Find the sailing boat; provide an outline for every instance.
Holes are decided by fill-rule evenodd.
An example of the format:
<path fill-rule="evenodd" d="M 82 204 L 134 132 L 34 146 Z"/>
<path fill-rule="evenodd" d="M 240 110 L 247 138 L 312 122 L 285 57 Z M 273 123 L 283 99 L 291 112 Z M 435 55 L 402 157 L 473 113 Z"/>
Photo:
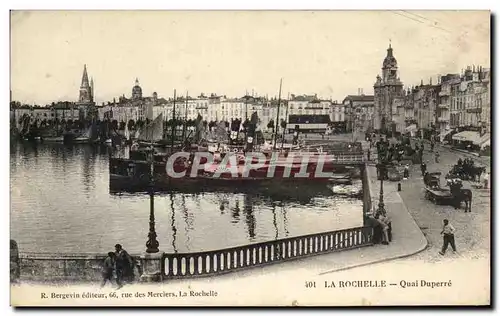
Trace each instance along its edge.
<path fill-rule="evenodd" d="M 86 131 L 81 134 L 73 139 L 73 142 L 76 143 L 89 143 L 91 139 L 91 134 L 92 126 L 89 126 Z"/>
<path fill-rule="evenodd" d="M 160 113 L 156 119 L 150 124 L 143 129 L 138 136 L 138 141 L 139 145 L 143 145 L 150 146 L 155 143 L 161 141 L 163 138 L 163 113 Z"/>
<path fill-rule="evenodd" d="M 42 134 L 42 141 L 44 142 L 59 143 L 63 143 L 64 141 L 64 136 L 61 131 L 59 126 L 58 124 L 55 126 L 50 128 L 46 133 Z"/>

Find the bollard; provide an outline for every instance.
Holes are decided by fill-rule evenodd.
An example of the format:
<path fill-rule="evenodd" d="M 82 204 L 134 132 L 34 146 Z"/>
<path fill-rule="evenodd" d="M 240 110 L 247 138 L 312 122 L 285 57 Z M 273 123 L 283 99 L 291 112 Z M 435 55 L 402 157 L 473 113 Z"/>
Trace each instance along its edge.
<path fill-rule="evenodd" d="M 401 184 L 399 181 L 397 187 L 398 192 L 402 191 L 401 190 Z"/>

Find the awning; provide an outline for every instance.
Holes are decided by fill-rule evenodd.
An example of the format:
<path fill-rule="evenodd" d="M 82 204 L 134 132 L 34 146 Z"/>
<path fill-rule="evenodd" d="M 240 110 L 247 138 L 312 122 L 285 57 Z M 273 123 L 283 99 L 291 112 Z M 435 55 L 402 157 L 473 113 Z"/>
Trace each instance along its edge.
<path fill-rule="evenodd" d="M 488 140 L 487 141 L 481 144 L 481 149 L 483 149 L 488 146 L 491 147 L 491 142 L 492 141 Z"/>
<path fill-rule="evenodd" d="M 460 132 L 452 136 L 453 141 L 454 140 L 463 141 L 469 141 L 475 144 L 479 142 L 480 136 L 478 132 L 472 131 L 462 131 L 464 132 Z"/>
<path fill-rule="evenodd" d="M 413 125 L 411 125 L 405 128 L 405 131 L 408 132 L 415 132 L 417 131 L 417 127 L 414 123 Z"/>
<path fill-rule="evenodd" d="M 480 146 L 484 143 L 490 140 L 491 136 L 491 134 L 489 133 L 485 133 L 484 135 L 479 138 L 477 142 L 474 142 L 475 145 L 479 145 Z"/>

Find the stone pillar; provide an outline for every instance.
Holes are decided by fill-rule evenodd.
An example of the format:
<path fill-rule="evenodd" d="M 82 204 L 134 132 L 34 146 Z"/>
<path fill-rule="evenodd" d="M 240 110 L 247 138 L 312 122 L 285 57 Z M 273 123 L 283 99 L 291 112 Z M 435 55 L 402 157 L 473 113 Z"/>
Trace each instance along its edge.
<path fill-rule="evenodd" d="M 20 277 L 20 268 L 19 251 L 18 246 L 16 241 L 11 239 L 10 242 L 10 277 L 11 283 L 17 283 Z"/>
<path fill-rule="evenodd" d="M 164 260 L 163 262 L 164 252 L 159 252 L 157 253 L 144 253 L 141 257 L 142 274 L 140 278 L 140 282 L 159 282 L 163 281 L 164 269 Z"/>

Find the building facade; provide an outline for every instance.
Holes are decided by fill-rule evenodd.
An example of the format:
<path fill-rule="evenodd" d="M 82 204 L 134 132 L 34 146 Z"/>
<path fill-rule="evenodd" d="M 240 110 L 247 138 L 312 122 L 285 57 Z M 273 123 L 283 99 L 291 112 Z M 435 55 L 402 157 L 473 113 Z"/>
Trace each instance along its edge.
<path fill-rule="evenodd" d="M 373 128 L 374 110 L 374 95 L 365 95 L 360 91 L 358 91 L 358 95 L 350 95 L 346 96 L 342 102 L 346 124 L 347 131 L 354 131 L 365 132 L 372 128 Z"/>
<path fill-rule="evenodd" d="M 383 62 L 382 69 L 382 76 L 377 75 L 375 84 L 374 85 L 374 110 L 375 114 L 373 120 L 373 128 L 376 130 L 382 130 L 386 131 L 391 130 L 395 130 L 395 118 L 393 118 L 393 101 L 395 98 L 403 96 L 403 85 L 399 78 L 397 61 L 393 54 L 393 50 L 390 44 L 386 56 Z"/>

